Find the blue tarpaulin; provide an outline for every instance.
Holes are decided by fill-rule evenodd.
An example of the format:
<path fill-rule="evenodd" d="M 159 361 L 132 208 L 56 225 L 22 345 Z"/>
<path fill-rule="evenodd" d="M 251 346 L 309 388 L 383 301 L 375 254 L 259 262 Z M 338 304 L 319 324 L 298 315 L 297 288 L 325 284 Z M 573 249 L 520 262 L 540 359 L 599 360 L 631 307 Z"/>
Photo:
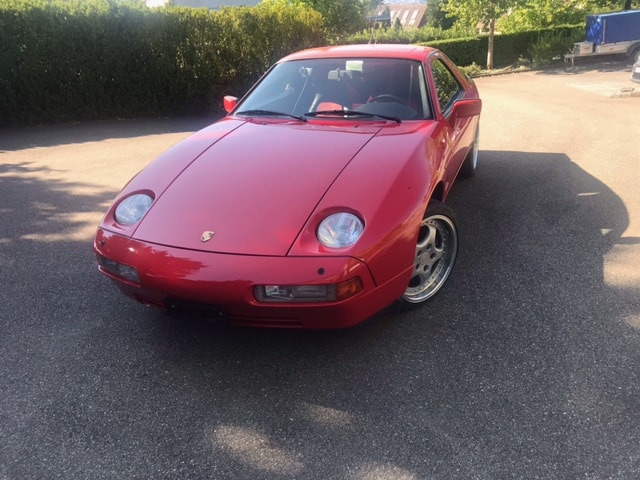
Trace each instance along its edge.
<path fill-rule="evenodd" d="M 597 45 L 629 41 L 636 40 L 640 40 L 640 10 L 630 10 L 614 13 L 591 15 L 587 17 L 585 40 L 592 42 Z"/>

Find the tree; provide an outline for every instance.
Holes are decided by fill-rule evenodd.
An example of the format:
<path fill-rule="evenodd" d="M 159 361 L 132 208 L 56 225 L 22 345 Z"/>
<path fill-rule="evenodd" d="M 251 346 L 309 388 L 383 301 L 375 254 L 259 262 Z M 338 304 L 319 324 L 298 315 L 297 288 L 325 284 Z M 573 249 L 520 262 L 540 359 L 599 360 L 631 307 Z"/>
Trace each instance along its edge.
<path fill-rule="evenodd" d="M 498 22 L 498 27 L 501 33 L 511 33 L 521 31 L 533 30 L 563 24 L 579 24 L 583 22 L 586 15 L 599 9 L 584 0 L 525 0 L 518 9 L 503 17 Z"/>
<path fill-rule="evenodd" d="M 455 18 L 449 17 L 446 15 L 443 9 L 443 5 L 446 4 L 447 0 L 435 0 L 427 2 L 426 17 L 426 25 L 436 28 L 440 28 L 444 30 L 450 29 L 455 21 Z"/>
<path fill-rule="evenodd" d="M 501 33 L 510 33 L 529 30 L 533 30 L 563 24 L 580 24 L 584 22 L 586 15 L 620 10 L 621 0 L 525 0 L 520 6 L 509 15 L 502 17 L 498 22 L 498 27 Z M 631 9 L 634 3 L 640 5 L 639 1 L 625 0 L 624 5 L 624 10 Z"/>
<path fill-rule="evenodd" d="M 383 0 L 368 0 L 367 2 L 366 0 L 367 11 L 372 12 L 376 11 L 379 5 L 382 4 Z"/>
<path fill-rule="evenodd" d="M 510 12 L 520 4 L 522 0 L 449 0 L 442 5 L 442 9 L 451 17 L 457 17 L 459 22 L 474 27 L 479 24 L 488 31 L 487 69 L 493 69 L 493 64 L 494 42 L 496 21 L 504 15 Z"/>
<path fill-rule="evenodd" d="M 640 9 L 640 1 L 638 0 L 623 0 L 624 5 L 622 10 Z"/>
<path fill-rule="evenodd" d="M 359 0 L 302 0 L 302 2 L 308 5 L 321 14 L 324 20 L 327 31 L 330 35 L 340 35 L 354 33 L 362 30 L 365 26 L 364 15 L 370 3 Z"/>
<path fill-rule="evenodd" d="M 640 1 L 636 0 L 590 0 L 586 2 L 586 3 L 595 8 L 592 9 L 593 12 L 618 11 L 622 6 L 622 10 L 628 10 L 636 8 L 640 8 Z"/>

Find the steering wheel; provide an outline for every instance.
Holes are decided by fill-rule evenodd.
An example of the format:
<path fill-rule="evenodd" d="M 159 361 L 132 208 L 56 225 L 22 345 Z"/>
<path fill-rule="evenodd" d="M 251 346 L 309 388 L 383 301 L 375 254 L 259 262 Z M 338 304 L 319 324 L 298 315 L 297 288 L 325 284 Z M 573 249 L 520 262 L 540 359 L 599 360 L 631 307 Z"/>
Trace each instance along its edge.
<path fill-rule="evenodd" d="M 385 103 L 396 102 L 394 103 L 404 104 L 404 102 L 398 97 L 394 95 L 390 94 L 381 94 L 376 96 L 370 101 L 373 103 Z"/>

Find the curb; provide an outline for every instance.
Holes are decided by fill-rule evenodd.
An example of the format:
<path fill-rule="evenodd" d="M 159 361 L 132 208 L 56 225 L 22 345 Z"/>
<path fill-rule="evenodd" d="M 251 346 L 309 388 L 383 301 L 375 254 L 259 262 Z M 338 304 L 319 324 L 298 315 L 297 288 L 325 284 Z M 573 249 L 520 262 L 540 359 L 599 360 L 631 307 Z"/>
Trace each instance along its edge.
<path fill-rule="evenodd" d="M 612 98 L 619 98 L 636 97 L 640 97 L 640 87 L 623 87 L 619 89 L 619 91 L 614 93 L 609 96 Z"/>

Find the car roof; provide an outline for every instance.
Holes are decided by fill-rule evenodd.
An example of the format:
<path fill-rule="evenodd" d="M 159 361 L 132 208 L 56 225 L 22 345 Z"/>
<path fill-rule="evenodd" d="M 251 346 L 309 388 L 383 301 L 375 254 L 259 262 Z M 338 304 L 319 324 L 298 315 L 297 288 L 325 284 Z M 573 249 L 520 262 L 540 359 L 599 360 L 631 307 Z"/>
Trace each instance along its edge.
<path fill-rule="evenodd" d="M 351 45 L 329 46 L 309 49 L 293 53 L 281 59 L 278 63 L 293 60 L 326 58 L 357 57 L 382 58 L 398 58 L 418 60 L 422 60 L 428 55 L 438 51 L 431 47 L 417 45 L 399 44 L 362 44 L 360 45 Z"/>

